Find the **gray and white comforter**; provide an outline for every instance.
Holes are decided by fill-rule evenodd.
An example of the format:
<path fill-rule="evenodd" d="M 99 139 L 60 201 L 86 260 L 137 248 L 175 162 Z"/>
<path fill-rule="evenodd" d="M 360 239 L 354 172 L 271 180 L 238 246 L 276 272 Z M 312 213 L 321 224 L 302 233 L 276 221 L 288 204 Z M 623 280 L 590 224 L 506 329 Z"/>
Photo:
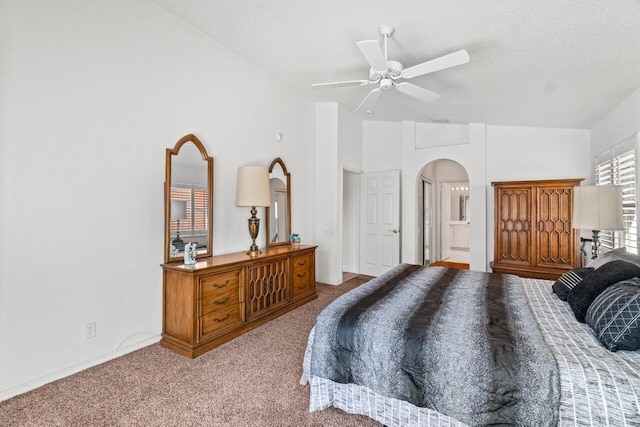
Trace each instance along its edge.
<path fill-rule="evenodd" d="M 602 346 L 587 325 L 577 322 L 569 306 L 557 298 L 551 291 L 552 282 L 538 279 L 522 279 L 521 283 L 528 302 L 542 334 L 557 361 L 560 375 L 561 391 L 558 426 L 640 426 L 640 351 L 626 351 L 610 352 Z M 315 333 L 312 329 L 304 361 L 303 385 L 308 379 L 311 383 L 310 410 L 314 411 L 333 406 L 350 413 L 366 415 L 388 426 L 419 426 L 442 427 L 465 426 L 461 422 L 432 409 L 416 406 L 406 401 L 385 396 L 365 386 L 338 383 L 324 378 L 311 376 L 311 356 Z"/>
<path fill-rule="evenodd" d="M 521 279 L 514 276 L 465 271 L 441 267 L 427 268 L 403 264 L 335 300 L 319 316 L 305 356 L 305 375 L 311 383 L 311 411 L 334 405 L 353 413 L 363 413 L 388 425 L 426 425 L 436 418 L 438 422 L 446 419 L 448 424 L 548 426 L 557 424 L 560 395 L 560 378 L 556 360 L 544 341 L 522 290 Z M 385 408 L 380 416 L 377 404 Z"/>

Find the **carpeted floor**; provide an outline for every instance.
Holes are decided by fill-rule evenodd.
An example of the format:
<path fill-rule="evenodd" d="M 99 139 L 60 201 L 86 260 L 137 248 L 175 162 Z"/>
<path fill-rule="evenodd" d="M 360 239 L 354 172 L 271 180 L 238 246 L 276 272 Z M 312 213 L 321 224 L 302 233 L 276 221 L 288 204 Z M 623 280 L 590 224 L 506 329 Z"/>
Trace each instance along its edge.
<path fill-rule="evenodd" d="M 338 286 L 318 285 L 319 298 L 193 360 L 182 357 L 156 344 L 95 367 L 0 403 L 0 426 L 379 426 L 380 424 L 364 416 L 352 415 L 333 408 L 313 413 L 308 413 L 309 387 L 299 385 L 302 361 L 308 335 L 320 311 L 336 297 L 370 279 L 366 276 L 358 276 Z"/>

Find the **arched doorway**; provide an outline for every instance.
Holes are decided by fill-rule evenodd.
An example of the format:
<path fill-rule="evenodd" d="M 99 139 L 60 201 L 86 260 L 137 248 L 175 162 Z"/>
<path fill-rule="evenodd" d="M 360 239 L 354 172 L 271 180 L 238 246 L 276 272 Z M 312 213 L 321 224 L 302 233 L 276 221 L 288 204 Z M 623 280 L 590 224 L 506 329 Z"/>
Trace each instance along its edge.
<path fill-rule="evenodd" d="M 457 263 L 470 264 L 470 242 L 469 233 L 471 221 L 470 212 L 470 191 L 469 176 L 465 168 L 457 162 L 446 159 L 439 159 L 429 163 L 423 167 L 418 176 L 419 183 L 417 196 L 418 218 L 418 235 L 422 237 L 417 239 L 420 264 L 428 265 L 437 261 L 445 261 Z"/>

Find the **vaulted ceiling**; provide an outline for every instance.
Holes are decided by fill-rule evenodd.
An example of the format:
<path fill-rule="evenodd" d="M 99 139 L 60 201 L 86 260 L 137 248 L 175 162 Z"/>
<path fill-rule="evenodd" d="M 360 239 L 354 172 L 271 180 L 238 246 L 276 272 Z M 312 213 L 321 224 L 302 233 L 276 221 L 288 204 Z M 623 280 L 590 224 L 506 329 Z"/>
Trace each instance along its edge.
<path fill-rule="evenodd" d="M 469 63 L 411 79 L 412 83 L 438 93 L 442 97 L 429 105 L 394 90 L 385 91 L 372 108 L 374 112 L 368 119 L 391 120 L 446 121 L 453 123 L 475 122 L 502 125 L 578 128 L 589 128 L 640 86 L 640 0 L 538 0 L 532 1 L 446 0 L 153 0 L 158 4 L 209 35 L 221 43 L 316 101 L 336 101 L 354 111 L 373 86 L 311 89 L 313 83 L 369 78 L 369 66 L 356 44 L 360 40 L 382 39 L 377 31 L 380 24 L 392 24 L 396 30 L 388 44 L 389 58 L 401 62 L 405 68 L 460 49 L 466 49 L 471 59 Z"/>

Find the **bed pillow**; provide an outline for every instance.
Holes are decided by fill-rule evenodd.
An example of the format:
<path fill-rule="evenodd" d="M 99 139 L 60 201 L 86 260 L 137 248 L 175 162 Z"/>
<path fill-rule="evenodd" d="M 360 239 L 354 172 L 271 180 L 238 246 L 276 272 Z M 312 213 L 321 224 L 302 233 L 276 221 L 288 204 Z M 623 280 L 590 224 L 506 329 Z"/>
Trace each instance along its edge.
<path fill-rule="evenodd" d="M 553 292 L 557 295 L 560 300 L 565 301 L 567 300 L 567 297 L 570 291 L 577 285 L 590 273 L 595 269 L 588 267 L 586 268 L 577 268 L 567 272 L 557 279 L 557 281 L 553 284 L 552 288 Z"/>
<path fill-rule="evenodd" d="M 619 260 L 615 260 L 607 263 L 598 268 L 589 274 L 577 285 L 568 294 L 567 301 L 572 309 L 578 321 L 584 323 L 587 310 L 596 297 L 602 293 L 606 288 L 618 282 L 635 277 L 640 277 L 640 267 L 625 261 Z"/>
<path fill-rule="evenodd" d="M 614 284 L 609 287 L 596 298 L 587 311 L 586 322 L 593 330 L 596 336 L 605 347 L 613 352 L 620 350 L 640 350 L 640 279 L 634 278 Z"/>
<path fill-rule="evenodd" d="M 636 265 L 640 266 L 640 256 L 626 251 L 626 248 L 623 247 L 614 249 L 603 254 L 588 263 L 587 266 L 596 269 L 610 261 L 617 260 L 621 260 L 629 262 Z"/>

